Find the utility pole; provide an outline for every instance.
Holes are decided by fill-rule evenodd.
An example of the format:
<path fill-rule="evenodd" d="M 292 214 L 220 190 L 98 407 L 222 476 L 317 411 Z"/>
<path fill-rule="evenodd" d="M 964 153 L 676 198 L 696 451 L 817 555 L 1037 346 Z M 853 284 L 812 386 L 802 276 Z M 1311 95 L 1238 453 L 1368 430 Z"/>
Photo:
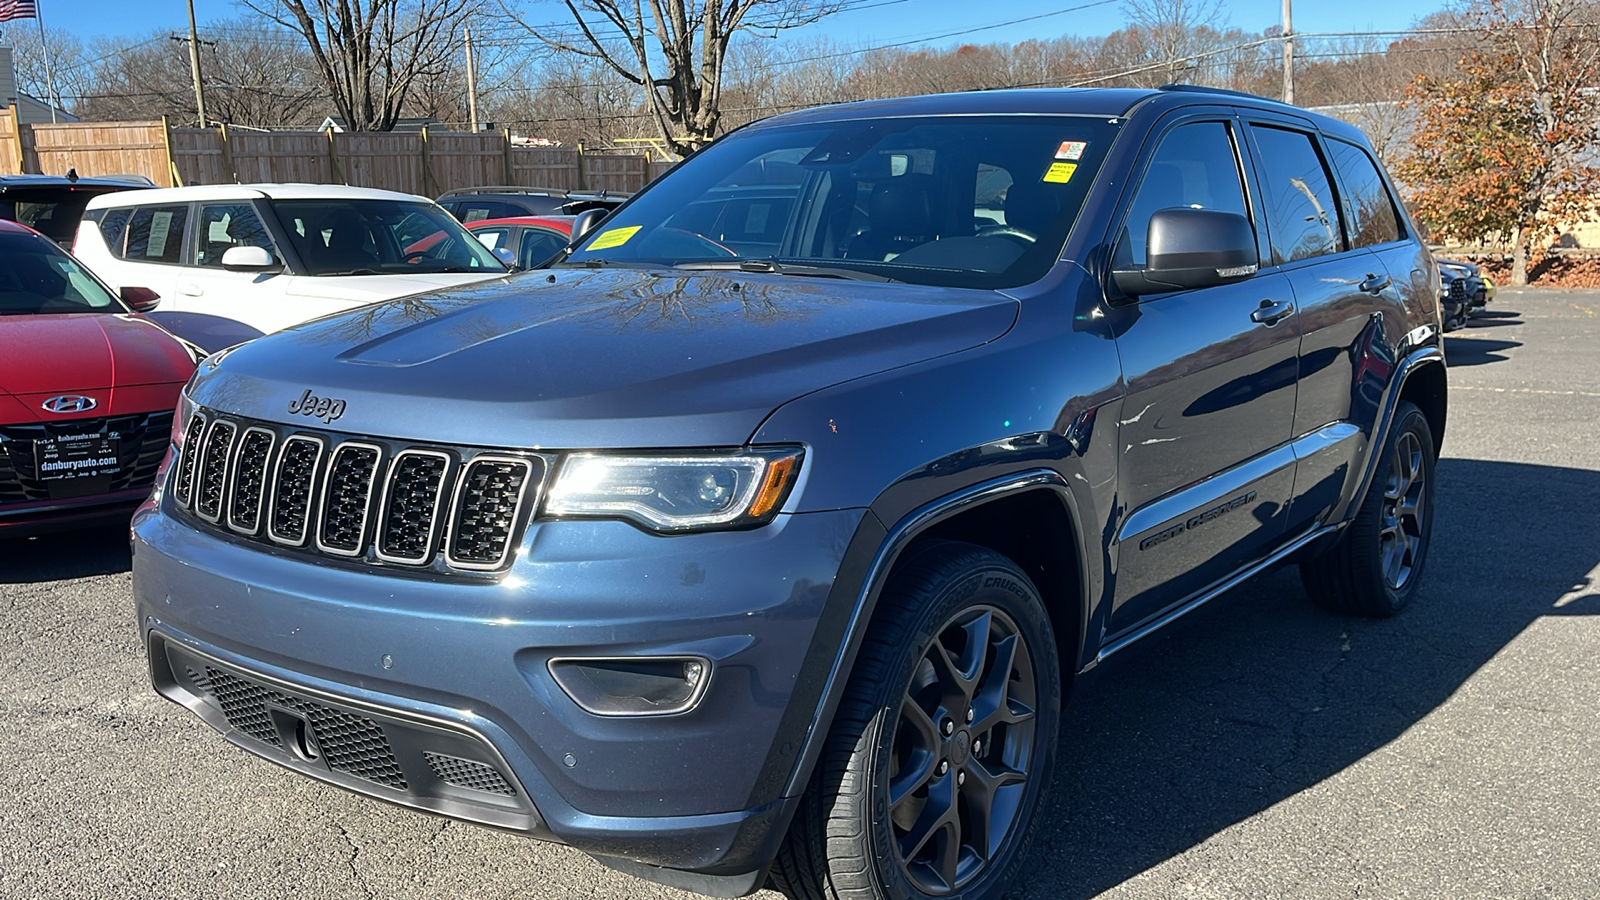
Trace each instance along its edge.
<path fill-rule="evenodd" d="M 199 44 L 193 0 L 188 0 L 189 36 L 190 59 L 197 105 L 197 111 L 199 127 L 203 128 L 207 127 L 207 118 L 204 101 L 201 71 Z M 1287 9 L 1288 0 L 1284 0 Z"/>
<path fill-rule="evenodd" d="M 465 46 L 467 70 L 469 119 L 471 131 L 476 134 L 479 130 L 479 123 L 477 107 L 477 99 L 476 76 L 470 26 L 464 26 Z"/>
<path fill-rule="evenodd" d="M 1282 4 L 1283 60 L 1283 99 L 1285 103 L 1294 104 L 1295 100 L 1294 83 L 1294 43 L 1292 27 L 1291 8 L 1292 0 L 1283 0 Z"/>

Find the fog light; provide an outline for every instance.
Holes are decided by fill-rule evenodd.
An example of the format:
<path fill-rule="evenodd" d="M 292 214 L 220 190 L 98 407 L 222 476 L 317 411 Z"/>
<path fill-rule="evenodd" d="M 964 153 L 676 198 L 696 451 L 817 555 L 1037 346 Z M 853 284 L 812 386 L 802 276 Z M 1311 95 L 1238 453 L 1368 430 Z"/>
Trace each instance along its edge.
<path fill-rule="evenodd" d="M 693 708 L 703 697 L 711 679 L 711 662 L 700 656 L 580 659 L 552 659 L 548 666 L 550 673 L 565 693 L 585 711 L 602 716 L 655 716 L 681 714 Z"/>

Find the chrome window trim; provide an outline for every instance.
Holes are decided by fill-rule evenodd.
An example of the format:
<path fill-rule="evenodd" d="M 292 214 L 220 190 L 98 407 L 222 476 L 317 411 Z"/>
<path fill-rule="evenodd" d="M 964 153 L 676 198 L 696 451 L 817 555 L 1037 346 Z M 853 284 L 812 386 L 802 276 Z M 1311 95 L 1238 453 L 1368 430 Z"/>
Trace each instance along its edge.
<path fill-rule="evenodd" d="M 379 518 L 374 533 L 373 545 L 375 556 L 381 561 L 407 565 L 424 566 L 430 563 L 435 553 L 435 545 L 441 533 L 441 516 L 445 514 L 444 501 L 446 487 L 451 481 L 451 466 L 454 461 L 451 455 L 442 451 L 427 449 L 406 449 L 394 455 L 387 471 L 378 507 Z M 400 462 L 408 456 L 422 456 L 439 458 L 446 464 L 435 492 L 433 503 L 434 512 L 424 553 L 420 558 L 409 558 L 387 554 L 383 549 L 388 517 L 390 494 L 393 487 Z"/>
<path fill-rule="evenodd" d="M 313 513 L 313 501 L 316 495 L 317 474 L 329 443 L 319 436 L 295 433 L 283 438 L 273 469 L 268 512 L 267 535 L 270 540 L 281 545 L 292 547 L 305 547 L 313 532 L 311 517 Z M 275 513 L 278 488 L 283 462 L 287 458 L 290 445 L 298 440 L 314 444 L 317 449 L 317 456 L 312 463 L 312 483 L 309 490 L 305 525 L 303 535 L 298 541 L 279 535 L 275 527 L 277 523 Z"/>
<path fill-rule="evenodd" d="M 446 522 L 446 537 L 444 549 L 445 562 L 452 567 L 470 571 L 486 572 L 500 570 L 511 556 L 516 534 L 516 521 L 522 517 L 531 479 L 533 458 L 501 454 L 484 453 L 463 461 L 459 469 L 453 490 L 449 516 Z M 513 523 L 506 542 L 506 546 L 500 558 L 491 563 L 482 563 L 455 559 L 452 546 L 456 537 L 455 525 L 472 467 L 481 462 L 499 462 L 519 464 L 525 467 L 527 472 L 513 505 Z M 541 458 L 545 468 L 545 478 L 549 478 L 549 465 Z"/>
<path fill-rule="evenodd" d="M 274 454 L 279 446 L 276 433 L 260 425 L 252 425 L 236 436 L 236 445 L 233 451 L 229 474 L 226 485 L 225 500 L 227 510 L 223 518 L 229 529 L 241 534 L 252 535 L 259 534 L 263 526 L 262 520 L 269 509 L 266 505 L 269 477 L 274 467 Z M 249 529 L 242 528 L 235 522 L 234 509 L 239 471 L 239 457 L 242 453 L 248 437 L 252 432 L 265 434 L 269 440 L 262 472 L 262 482 L 257 498 L 257 520 L 254 527 Z"/>
<path fill-rule="evenodd" d="M 315 547 L 320 551 L 331 555 L 349 558 L 358 558 L 363 555 L 366 547 L 366 531 L 371 516 L 372 498 L 378 472 L 382 467 L 384 452 L 382 447 L 366 442 L 353 440 L 340 443 L 329 452 L 321 480 L 322 490 L 316 506 L 314 538 Z M 369 449 L 377 455 L 367 480 L 359 529 L 354 551 L 332 547 L 324 543 L 323 536 L 326 509 L 330 493 L 329 486 L 332 473 L 342 452 L 358 449 Z"/>

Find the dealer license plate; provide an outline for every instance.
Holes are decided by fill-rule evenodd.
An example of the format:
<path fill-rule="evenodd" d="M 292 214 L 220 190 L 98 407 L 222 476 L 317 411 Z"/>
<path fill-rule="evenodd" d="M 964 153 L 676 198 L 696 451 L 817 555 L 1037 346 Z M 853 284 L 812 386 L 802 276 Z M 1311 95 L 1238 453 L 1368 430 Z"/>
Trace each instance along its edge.
<path fill-rule="evenodd" d="M 34 440 L 34 449 L 37 477 L 42 481 L 58 481 L 115 474 L 120 468 L 120 433 L 114 432 L 107 434 L 70 436 Z"/>

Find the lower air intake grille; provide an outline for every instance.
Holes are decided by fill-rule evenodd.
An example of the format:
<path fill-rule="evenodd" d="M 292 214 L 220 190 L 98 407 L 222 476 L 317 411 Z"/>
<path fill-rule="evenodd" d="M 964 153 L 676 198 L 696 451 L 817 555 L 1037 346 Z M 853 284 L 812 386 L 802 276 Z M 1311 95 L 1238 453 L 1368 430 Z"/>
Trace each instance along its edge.
<path fill-rule="evenodd" d="M 433 772 L 444 782 L 462 788 L 507 796 L 515 795 L 515 790 L 497 770 L 482 763 L 424 750 L 424 756 Z"/>
<path fill-rule="evenodd" d="M 407 782 L 382 728 L 372 719 L 281 692 L 209 665 L 203 676 L 191 669 L 187 671 L 195 685 L 215 698 L 233 729 L 280 749 L 283 744 L 272 721 L 269 705 L 291 710 L 303 716 L 312 731 L 317 747 L 330 768 L 380 785 L 406 791 Z"/>

